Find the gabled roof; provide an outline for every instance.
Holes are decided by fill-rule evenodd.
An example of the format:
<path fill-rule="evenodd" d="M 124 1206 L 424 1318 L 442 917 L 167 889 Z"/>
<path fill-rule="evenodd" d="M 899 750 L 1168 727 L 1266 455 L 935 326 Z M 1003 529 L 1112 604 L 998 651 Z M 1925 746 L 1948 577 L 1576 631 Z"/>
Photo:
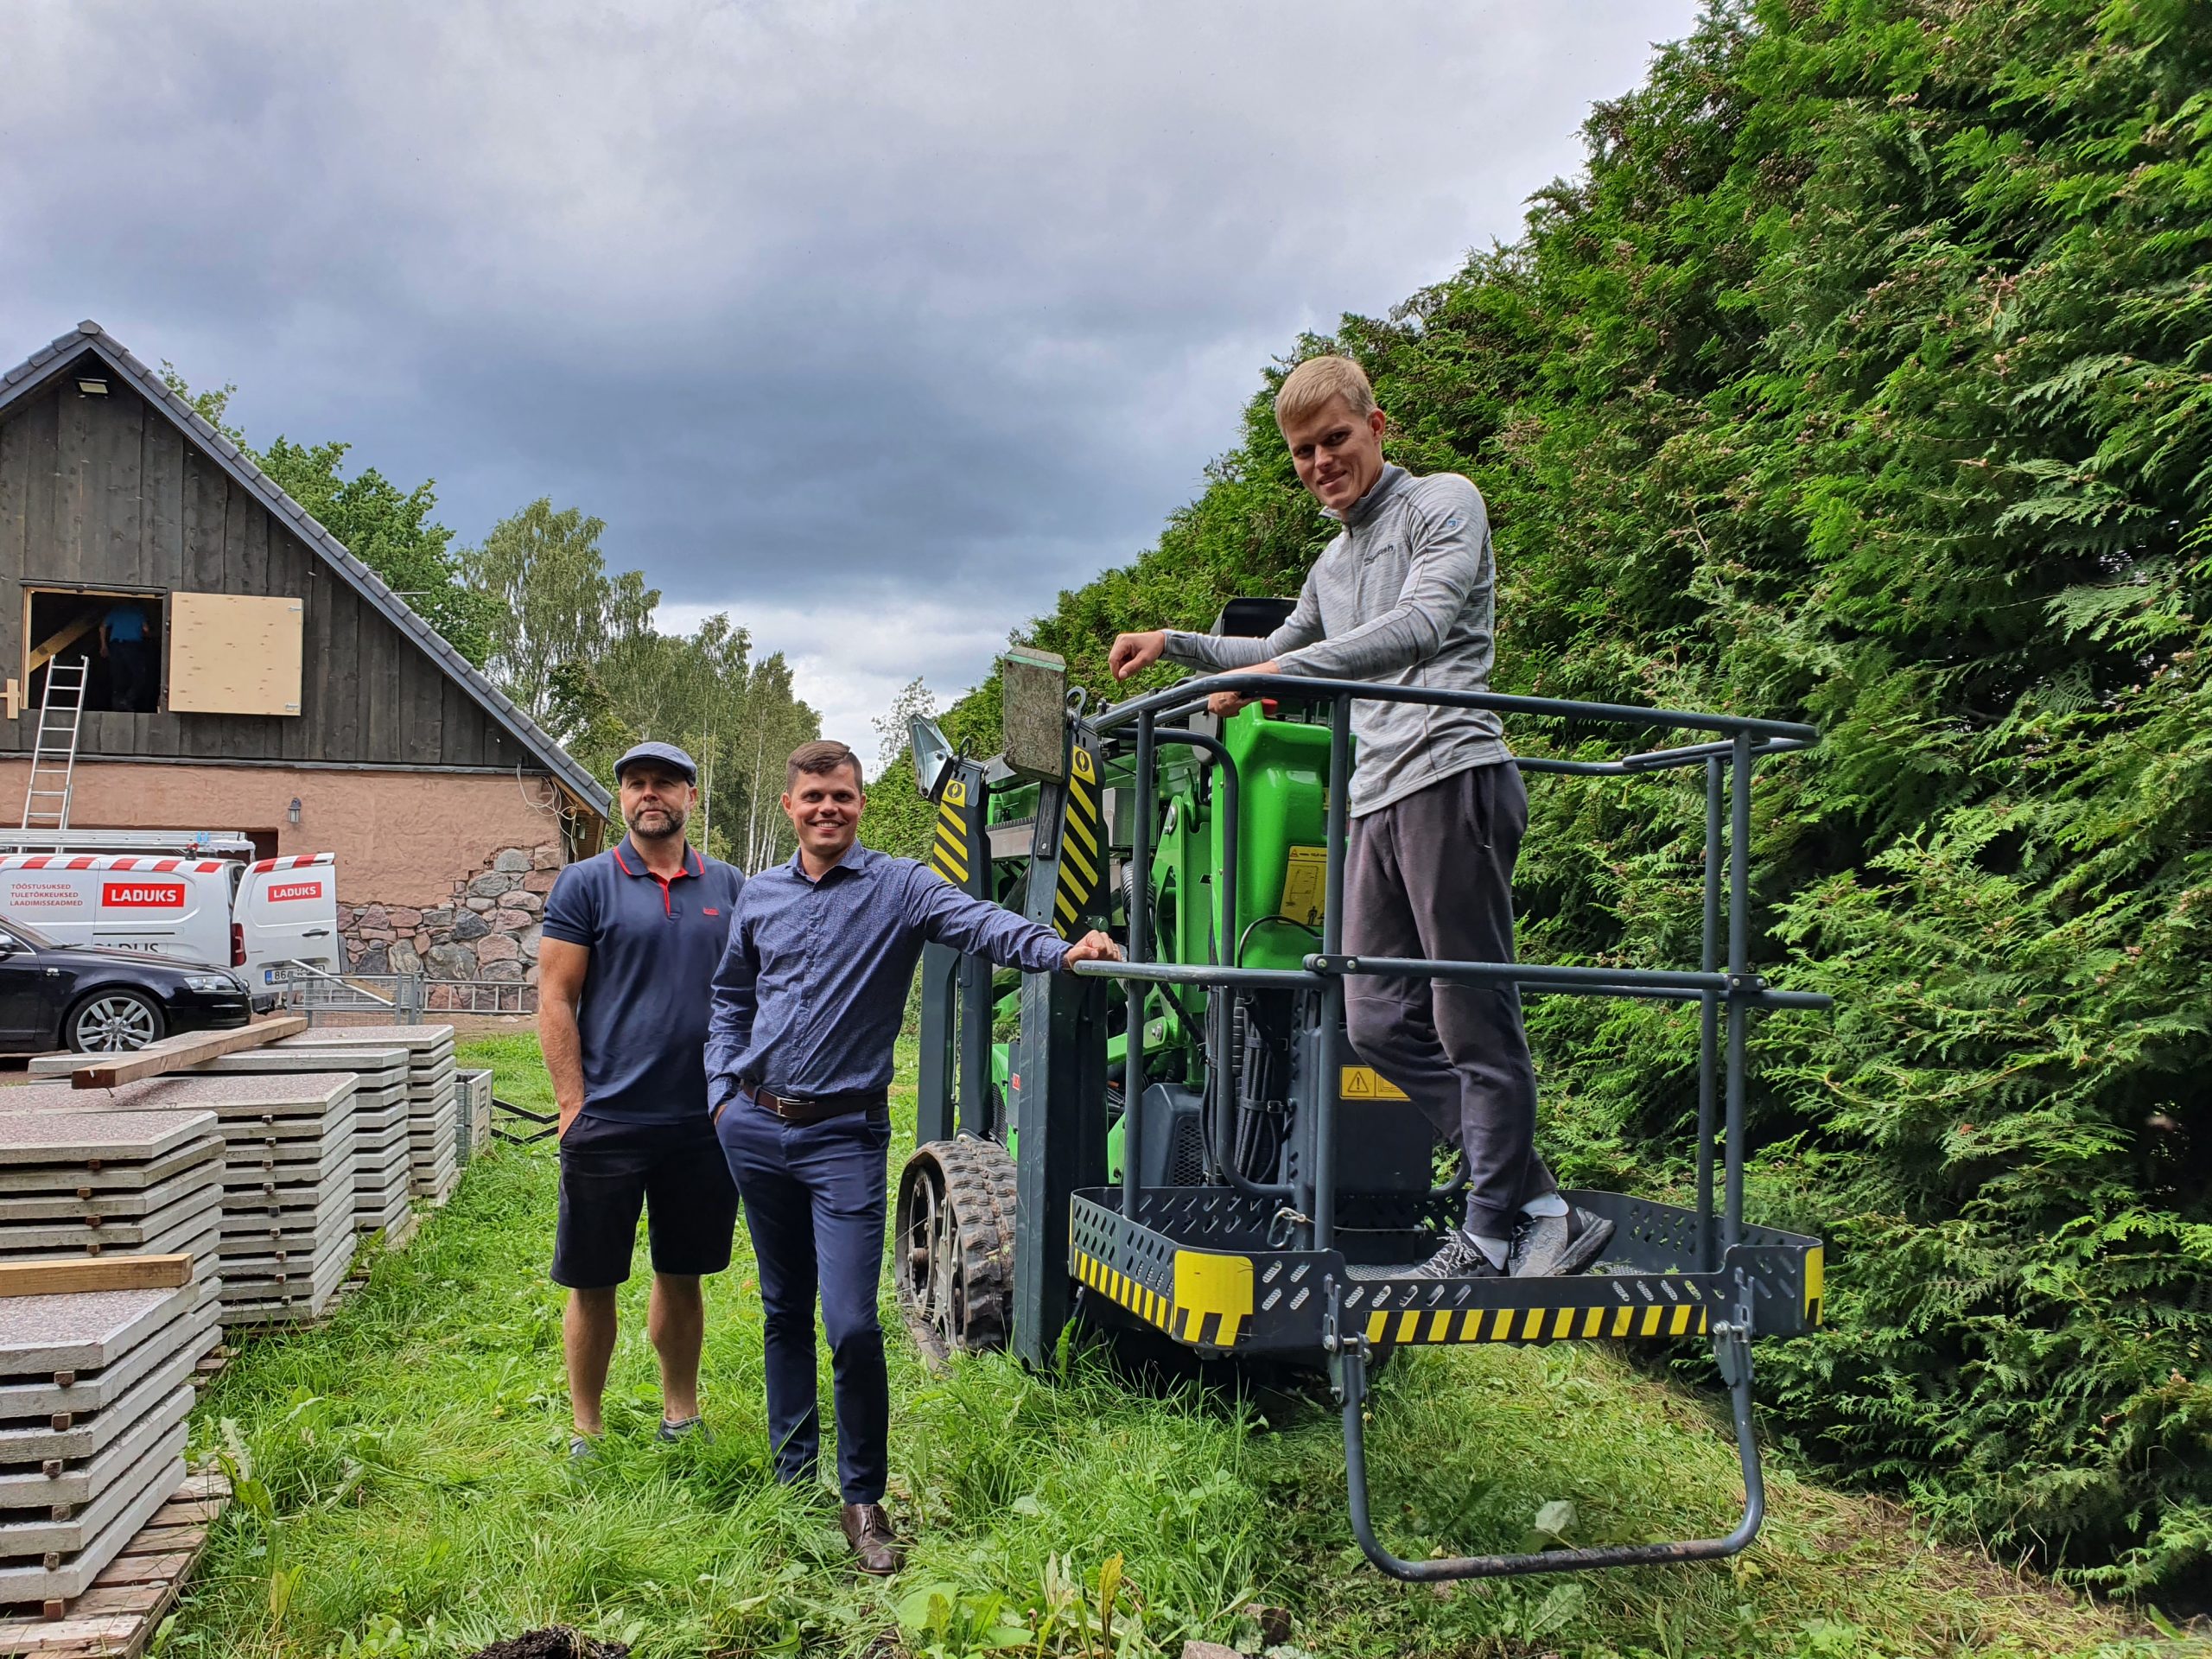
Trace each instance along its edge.
<path fill-rule="evenodd" d="M 0 377 L 0 413 L 60 378 L 89 352 L 182 430 L 187 436 L 344 578 L 360 595 L 417 645 L 574 794 L 606 820 L 613 816 L 613 800 L 594 776 L 391 589 L 378 575 L 259 468 L 248 454 L 210 423 L 95 321 L 87 320 Z"/>

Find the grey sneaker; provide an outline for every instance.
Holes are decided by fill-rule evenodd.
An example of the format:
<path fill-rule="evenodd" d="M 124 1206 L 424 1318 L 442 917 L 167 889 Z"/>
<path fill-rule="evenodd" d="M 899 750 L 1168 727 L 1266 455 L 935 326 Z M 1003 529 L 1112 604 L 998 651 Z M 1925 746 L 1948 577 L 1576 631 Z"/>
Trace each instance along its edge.
<path fill-rule="evenodd" d="M 1523 1217 L 1514 1238 L 1507 1269 L 1514 1278 L 1565 1276 L 1581 1273 L 1593 1263 L 1615 1231 L 1614 1222 L 1579 1206 L 1571 1206 L 1564 1216 Z"/>
<path fill-rule="evenodd" d="M 663 1418 L 657 1431 L 656 1440 L 661 1443 L 674 1444 L 696 1434 L 702 1444 L 712 1445 L 715 1438 L 698 1415 L 683 1420 L 673 1421 Z"/>
<path fill-rule="evenodd" d="M 569 1459 L 571 1466 L 579 1466 L 595 1463 L 600 1458 L 600 1450 L 596 1439 L 580 1433 L 573 1433 L 569 1440 Z"/>
<path fill-rule="evenodd" d="M 1453 1227 L 1446 1230 L 1441 1247 L 1425 1262 L 1412 1269 L 1407 1276 L 1415 1278 L 1442 1279 L 1483 1279 L 1508 1277 L 1507 1268 L 1492 1263 L 1488 1255 L 1462 1227 Z"/>

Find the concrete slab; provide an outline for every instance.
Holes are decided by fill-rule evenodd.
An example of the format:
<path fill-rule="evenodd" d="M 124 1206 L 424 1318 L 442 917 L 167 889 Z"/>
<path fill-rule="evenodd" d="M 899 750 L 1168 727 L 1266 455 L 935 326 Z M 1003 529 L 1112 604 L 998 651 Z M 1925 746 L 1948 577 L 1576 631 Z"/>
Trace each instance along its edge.
<path fill-rule="evenodd" d="M 0 1193 L 11 1194 L 79 1191 L 99 1193 L 137 1192 L 205 1160 L 221 1159 L 225 1144 L 211 1122 L 208 1132 L 155 1158 L 120 1163 L 107 1159 L 0 1166 Z"/>
<path fill-rule="evenodd" d="M 110 1364 L 198 1303 L 198 1293 L 189 1285 L 165 1288 L 0 1298 L 0 1379 L 49 1379 L 57 1371 L 92 1372 Z"/>
<path fill-rule="evenodd" d="M 158 1211 L 145 1216 L 120 1217 L 95 1225 L 86 1220 L 19 1221 L 0 1225 L 0 1252 L 12 1256 L 40 1252 L 59 1255 L 96 1254 L 128 1250 L 147 1253 L 144 1247 L 171 1234 L 205 1213 L 220 1210 L 222 1191 L 213 1182 L 193 1182 L 185 1192 Z"/>
<path fill-rule="evenodd" d="M 0 1526 L 28 1517 L 24 1513 L 91 1504 L 124 1479 L 132 1465 L 162 1446 L 173 1455 L 181 1455 L 185 1448 L 190 1408 L 177 1392 L 171 1393 L 94 1457 L 63 1463 L 52 1476 L 42 1471 L 54 1465 L 29 1466 L 0 1474 Z"/>
<path fill-rule="evenodd" d="M 108 1484 L 82 1503 L 54 1504 L 41 1516 L 37 1510 L 0 1510 L 0 1561 L 31 1561 L 54 1554 L 75 1554 L 94 1541 L 115 1516 L 128 1508 L 130 1500 L 173 1465 L 181 1484 L 187 1432 L 181 1420 Z M 57 1512 L 66 1512 L 66 1518 L 55 1518 Z"/>
<path fill-rule="evenodd" d="M 102 1166 L 156 1160 L 202 1139 L 217 1126 L 213 1114 L 204 1109 L 121 1114 L 103 1109 L 87 1096 L 99 1091 L 77 1091 L 73 1109 L 58 1110 L 21 1105 L 19 1097 L 45 1091 L 45 1085 L 0 1090 L 0 1166 L 50 1165 L 96 1160 Z"/>
<path fill-rule="evenodd" d="M 35 1602 L 54 1599 L 71 1600 L 84 1592 L 182 1484 L 187 1472 L 181 1459 L 163 1471 L 77 1554 L 50 1568 L 37 1564 L 0 1568 L 0 1602 Z"/>
<path fill-rule="evenodd" d="M 220 1189 L 222 1169 L 216 1159 L 208 1156 L 155 1185 L 115 1192 L 67 1187 L 48 1193 L 0 1193 L 0 1224 L 67 1221 L 109 1224 L 123 1218 L 156 1214 L 170 1205 L 207 1188 Z"/>
<path fill-rule="evenodd" d="M 353 1096 L 358 1086 L 353 1074 L 342 1071 L 299 1073 L 162 1076 L 125 1084 L 111 1090 L 80 1090 L 62 1083 L 41 1082 L 3 1091 L 10 1099 L 29 1106 L 52 1096 L 75 1102 L 77 1109 L 162 1110 L 204 1107 L 229 1116 L 268 1111 L 291 1114 L 312 1110 L 327 1112 Z"/>
<path fill-rule="evenodd" d="M 32 1419 L 48 1422 L 56 1414 L 83 1415 L 107 1408 L 131 1385 L 181 1351 L 203 1354 L 213 1344 L 219 1293 L 213 1279 L 183 1287 L 188 1294 L 197 1293 L 197 1300 L 175 1311 L 106 1363 L 92 1370 L 56 1370 L 0 1382 L 0 1423 Z"/>
<path fill-rule="evenodd" d="M 74 1420 L 60 1431 L 46 1424 L 0 1428 L 0 1465 L 40 1465 L 49 1459 L 87 1459 L 115 1442 L 145 1414 L 181 1395 L 188 1412 L 194 1394 L 190 1381 L 200 1353 L 180 1350 L 127 1389 L 109 1408 Z"/>

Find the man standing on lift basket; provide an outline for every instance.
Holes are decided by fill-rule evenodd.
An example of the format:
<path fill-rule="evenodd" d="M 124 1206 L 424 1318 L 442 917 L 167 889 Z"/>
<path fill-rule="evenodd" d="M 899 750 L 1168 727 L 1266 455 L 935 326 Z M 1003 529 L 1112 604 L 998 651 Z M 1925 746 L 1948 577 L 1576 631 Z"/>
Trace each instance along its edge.
<path fill-rule="evenodd" d="M 1485 505 L 1472 482 L 1455 474 L 1414 477 L 1382 457 L 1386 421 L 1363 370 L 1345 357 L 1321 356 L 1300 364 L 1282 382 L 1274 411 L 1300 480 L 1342 529 L 1317 559 L 1291 616 L 1265 640 L 1162 630 L 1117 635 L 1109 658 L 1117 678 L 1128 679 L 1164 658 L 1212 672 L 1240 671 L 1470 691 L 1486 690 L 1493 658 L 1494 564 Z M 1512 874 L 1527 820 L 1527 796 L 1492 711 L 1365 701 L 1352 705 L 1357 756 L 1350 789 L 1344 949 L 1349 956 L 1512 962 Z M 1534 1145 L 1537 1090 L 1516 988 L 1357 976 L 1346 982 L 1346 1033 L 1359 1057 L 1401 1088 L 1465 1157 L 1468 1182 L 1464 1217 L 1420 1273 L 1446 1278 L 1553 1275 L 1582 1271 L 1596 1260 L 1613 1223 L 1567 1204 Z M 1215 715 L 1231 715 L 1253 699 L 1224 690 L 1209 700 Z"/>
<path fill-rule="evenodd" d="M 922 864 L 855 844 L 865 800 L 859 759 L 842 743 L 817 741 L 792 753 L 782 804 L 798 840 L 793 859 L 749 880 L 715 983 L 707 1064 L 716 1128 L 755 1249 L 763 1312 L 768 1422 L 779 1481 L 812 1479 L 821 1452 L 814 1332 L 817 1294 L 831 1351 L 842 1529 L 864 1572 L 893 1574 L 903 1560 L 880 1499 L 887 1486 L 889 1395 L 878 1306 L 887 1209 L 887 1095 L 897 1036 L 923 944 L 934 941 L 1032 972 L 1058 971 L 1083 960 L 1120 960 L 1119 947 L 1096 931 L 1074 944 L 1003 907 L 966 895 Z"/>

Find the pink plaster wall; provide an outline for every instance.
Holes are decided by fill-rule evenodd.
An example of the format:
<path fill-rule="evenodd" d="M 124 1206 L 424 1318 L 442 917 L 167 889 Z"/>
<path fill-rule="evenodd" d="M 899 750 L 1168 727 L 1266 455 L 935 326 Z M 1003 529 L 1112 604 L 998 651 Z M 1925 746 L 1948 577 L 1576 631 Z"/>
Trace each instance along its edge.
<path fill-rule="evenodd" d="M 333 852 L 339 861 L 340 902 L 427 907 L 450 903 L 455 880 L 475 875 L 501 849 L 559 849 L 560 836 L 548 779 L 474 774 L 79 762 L 76 772 L 70 823 L 78 827 L 278 831 L 280 854 Z M 0 760 L 0 811 L 10 823 L 19 823 L 29 763 Z M 287 805 L 296 797 L 302 803 L 302 823 L 288 823 Z"/>

